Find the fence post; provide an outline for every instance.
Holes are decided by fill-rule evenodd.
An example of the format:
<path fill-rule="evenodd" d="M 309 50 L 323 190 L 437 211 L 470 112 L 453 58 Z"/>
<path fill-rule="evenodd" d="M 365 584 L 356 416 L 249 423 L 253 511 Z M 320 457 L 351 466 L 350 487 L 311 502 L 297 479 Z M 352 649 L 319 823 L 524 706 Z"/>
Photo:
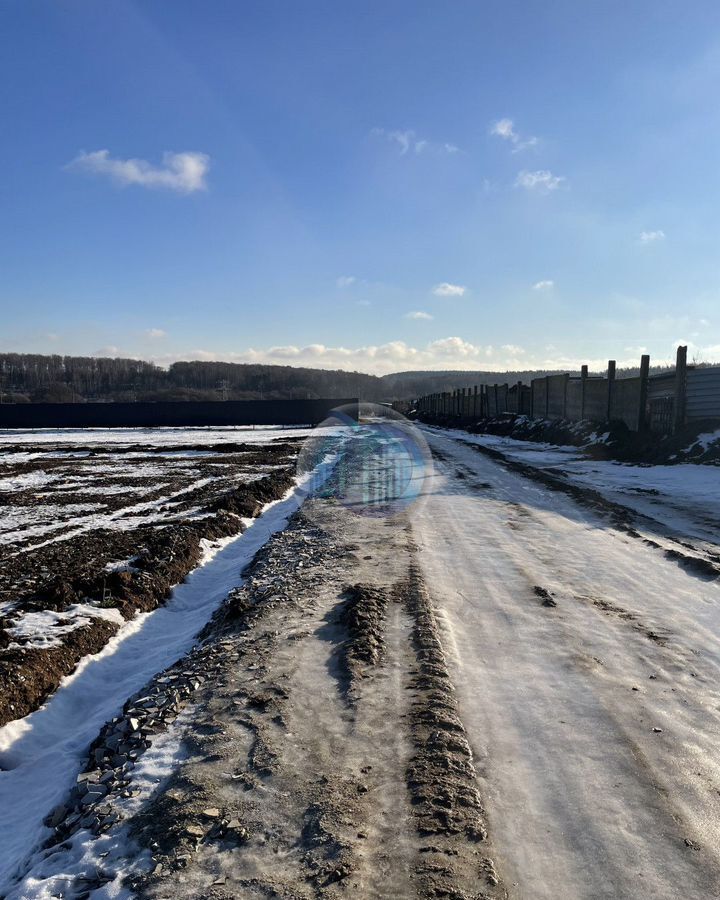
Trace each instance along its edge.
<path fill-rule="evenodd" d="M 608 363 L 607 390 L 607 413 L 606 418 L 609 423 L 612 419 L 613 397 L 614 384 L 616 375 L 616 360 L 609 360 Z"/>
<path fill-rule="evenodd" d="M 641 432 L 645 430 L 647 422 L 647 406 L 648 390 L 649 368 L 650 359 L 649 355 L 645 354 L 641 356 L 640 373 L 640 391 L 638 417 L 638 431 Z"/>
<path fill-rule="evenodd" d="M 588 376 L 588 365 L 582 365 L 581 370 L 581 414 L 580 418 L 583 422 L 585 418 L 586 383 Z"/>
<path fill-rule="evenodd" d="M 677 349 L 676 362 L 675 385 L 674 419 L 673 428 L 674 433 L 681 430 L 685 422 L 686 402 L 687 380 L 687 346 L 679 346 Z"/>

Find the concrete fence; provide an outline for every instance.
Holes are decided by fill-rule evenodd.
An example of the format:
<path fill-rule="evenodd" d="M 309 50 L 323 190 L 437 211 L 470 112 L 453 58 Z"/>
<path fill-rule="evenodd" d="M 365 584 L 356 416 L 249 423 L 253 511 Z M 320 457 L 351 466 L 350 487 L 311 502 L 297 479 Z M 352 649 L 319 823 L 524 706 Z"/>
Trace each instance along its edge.
<path fill-rule="evenodd" d="M 623 422 L 630 430 L 637 431 L 648 429 L 661 433 L 671 433 L 692 420 L 720 418 L 720 367 L 696 367 L 687 365 L 687 347 L 678 347 L 675 371 L 654 376 L 649 375 L 650 359 L 648 355 L 642 355 L 639 376 L 616 379 L 616 362 L 610 359 L 606 376 L 589 375 L 588 366 L 583 366 L 579 377 L 563 372 L 531 380 L 530 387 L 521 383 L 483 385 L 427 395 L 418 399 L 415 405 L 419 413 L 466 420 L 489 418 L 510 414 L 523 414 L 534 418 L 559 419 L 600 423 Z"/>

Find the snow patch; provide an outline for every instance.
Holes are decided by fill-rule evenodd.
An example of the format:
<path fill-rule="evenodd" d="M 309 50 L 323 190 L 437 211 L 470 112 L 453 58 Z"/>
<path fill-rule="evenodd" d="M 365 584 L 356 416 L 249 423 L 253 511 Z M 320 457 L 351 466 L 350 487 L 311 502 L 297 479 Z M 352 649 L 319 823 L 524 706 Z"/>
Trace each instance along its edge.
<path fill-rule="evenodd" d="M 21 648 L 27 649 L 32 648 L 46 649 L 61 646 L 63 636 L 77 629 L 90 624 L 93 619 L 101 619 L 122 626 L 125 620 L 117 609 L 107 609 L 90 604 L 73 604 L 62 611 L 44 610 L 36 612 L 25 612 L 16 623 L 7 625 L 6 630 L 13 640 L 8 649 Z"/>

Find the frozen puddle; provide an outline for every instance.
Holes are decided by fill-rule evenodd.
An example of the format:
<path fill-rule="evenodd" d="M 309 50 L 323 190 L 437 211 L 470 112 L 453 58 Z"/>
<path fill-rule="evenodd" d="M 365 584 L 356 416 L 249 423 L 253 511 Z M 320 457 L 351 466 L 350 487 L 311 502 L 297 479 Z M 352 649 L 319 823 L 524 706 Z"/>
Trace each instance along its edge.
<path fill-rule="evenodd" d="M 305 495 L 298 486 L 283 499 L 267 505 L 262 515 L 253 521 L 242 535 L 219 542 L 182 584 L 178 585 L 166 604 L 150 613 L 138 615 L 126 624 L 99 654 L 84 659 L 73 674 L 65 678 L 49 701 L 35 713 L 0 728 L 0 897 L 8 892 L 12 879 L 50 832 L 42 823 L 49 810 L 61 802 L 74 783 L 89 745 L 105 722 L 120 712 L 125 700 L 154 675 L 182 657 L 193 645 L 195 636 L 235 585 L 241 583 L 240 572 L 272 534 L 284 528 L 290 515 L 296 511 Z"/>

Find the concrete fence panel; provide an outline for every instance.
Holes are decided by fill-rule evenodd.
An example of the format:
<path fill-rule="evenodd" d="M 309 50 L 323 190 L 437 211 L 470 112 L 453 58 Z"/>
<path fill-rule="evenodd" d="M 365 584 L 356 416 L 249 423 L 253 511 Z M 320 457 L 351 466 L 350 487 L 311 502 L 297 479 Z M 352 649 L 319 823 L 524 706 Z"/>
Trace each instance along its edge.
<path fill-rule="evenodd" d="M 585 391 L 583 407 L 583 418 L 595 422 L 603 422 L 607 420 L 608 410 L 608 380 L 599 378 L 589 378 L 585 380 Z"/>
<path fill-rule="evenodd" d="M 614 382 L 610 417 L 612 421 L 623 421 L 631 430 L 638 430 L 642 420 L 640 406 L 643 392 L 642 387 L 642 380 L 639 376 L 634 378 L 619 379 Z"/>
<path fill-rule="evenodd" d="M 531 414 L 533 418 L 545 418 L 547 411 L 547 378 L 532 379 L 531 386 L 532 395 L 531 404 Z"/>
<path fill-rule="evenodd" d="M 565 418 L 574 421 L 580 420 L 582 416 L 583 380 L 579 378 L 569 378 L 567 384 L 566 407 Z"/>
<path fill-rule="evenodd" d="M 559 375 L 549 376 L 547 380 L 548 397 L 547 402 L 547 414 L 549 418 L 565 418 L 566 412 L 566 387 L 568 380 L 568 376 L 564 373 Z"/>

